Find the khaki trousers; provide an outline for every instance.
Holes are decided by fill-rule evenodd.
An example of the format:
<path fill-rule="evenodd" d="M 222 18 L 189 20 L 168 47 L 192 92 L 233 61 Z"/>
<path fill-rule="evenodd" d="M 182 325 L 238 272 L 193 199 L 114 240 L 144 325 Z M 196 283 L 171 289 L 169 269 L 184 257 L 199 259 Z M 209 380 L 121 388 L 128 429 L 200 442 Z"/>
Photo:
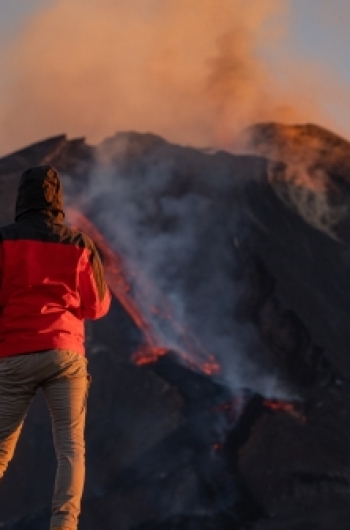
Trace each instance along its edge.
<path fill-rule="evenodd" d="M 62 527 L 72 530 L 77 530 L 78 519 L 85 475 L 85 444 L 84 435 L 86 404 L 89 382 L 86 358 L 70 350 L 50 350 L 0 359 L 0 481 L 12 456 L 29 406 L 38 388 L 42 388 L 51 414 L 54 442 L 57 459 L 57 469 L 52 506 L 51 528 Z"/>

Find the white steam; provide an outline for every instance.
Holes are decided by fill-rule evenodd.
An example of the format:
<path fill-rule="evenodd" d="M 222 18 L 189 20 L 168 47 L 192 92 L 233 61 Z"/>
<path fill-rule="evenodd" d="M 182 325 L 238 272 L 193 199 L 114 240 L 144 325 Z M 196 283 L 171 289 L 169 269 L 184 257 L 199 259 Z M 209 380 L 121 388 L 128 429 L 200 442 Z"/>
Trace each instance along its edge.
<path fill-rule="evenodd" d="M 225 195 L 231 195 L 237 185 L 229 174 L 219 174 L 191 175 L 190 165 L 186 176 L 177 167 L 178 160 L 167 155 L 150 158 L 145 155 L 139 157 L 137 165 L 127 171 L 122 167 L 123 153 L 126 146 L 124 137 L 118 137 L 102 145 L 99 163 L 90 175 L 88 187 L 84 189 L 81 208 L 94 210 L 94 218 L 111 244 L 122 255 L 128 269 L 140 279 L 133 283 L 133 295 L 142 311 L 152 325 L 163 346 L 178 352 L 184 351 L 185 347 L 181 336 L 172 325 L 152 312 L 152 307 L 168 310 L 164 306 L 163 295 L 167 299 L 174 321 L 186 330 L 191 330 L 207 351 L 213 354 L 223 368 L 217 379 L 235 392 L 244 387 L 268 397 L 285 398 L 289 395 L 285 383 L 276 375 L 271 367 L 264 366 L 265 353 L 261 352 L 261 345 L 253 325 L 236 323 L 234 315 L 240 285 L 234 277 L 235 260 L 230 239 L 235 217 L 235 211 L 227 219 L 228 211 Z M 187 186 L 192 177 L 203 186 Z M 148 288 L 148 280 L 155 288 Z M 232 208 L 239 210 L 238 202 Z"/>

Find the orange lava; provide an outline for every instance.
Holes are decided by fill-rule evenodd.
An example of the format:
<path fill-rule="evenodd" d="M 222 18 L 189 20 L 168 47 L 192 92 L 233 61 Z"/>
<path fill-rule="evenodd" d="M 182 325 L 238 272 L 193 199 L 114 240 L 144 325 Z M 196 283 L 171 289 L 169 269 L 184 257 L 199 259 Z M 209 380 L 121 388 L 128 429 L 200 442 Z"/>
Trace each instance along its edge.
<path fill-rule="evenodd" d="M 277 410 L 288 412 L 295 410 L 295 406 L 293 403 L 275 400 L 264 400 L 264 406 L 271 409 L 272 410 L 279 411 Z"/>
<path fill-rule="evenodd" d="M 155 362 L 162 356 L 166 354 L 168 350 L 164 348 L 160 348 L 150 347 L 147 345 L 143 345 L 133 354 L 132 358 L 136 365 L 140 366 L 143 365 Z"/>
<path fill-rule="evenodd" d="M 148 299 L 147 294 L 152 292 L 157 296 L 152 298 L 161 301 L 159 306 L 150 306 L 150 314 L 170 323 L 172 329 L 183 346 L 175 351 L 181 357 L 183 362 L 192 369 L 201 371 L 207 375 L 220 374 L 221 367 L 212 354 L 206 350 L 199 340 L 188 327 L 182 328 L 173 316 L 173 311 L 169 301 L 141 272 L 134 269 L 130 270 L 130 265 L 126 267 L 125 262 L 121 256 L 111 248 L 94 224 L 78 211 L 71 208 L 66 212 L 72 225 L 86 233 L 95 243 L 102 255 L 106 280 L 113 295 L 117 298 L 136 325 L 143 332 L 144 344 L 133 354 L 132 359 L 137 365 L 142 365 L 155 362 L 169 350 L 155 333 L 151 323 L 142 312 L 132 295 L 132 287 L 128 281 L 129 277 L 137 287 L 144 300 Z"/>
<path fill-rule="evenodd" d="M 264 406 L 274 411 L 281 411 L 287 413 L 292 416 L 304 423 L 306 422 L 306 417 L 300 410 L 300 405 L 296 403 L 293 403 L 280 400 L 269 400 L 265 399 L 263 402 Z"/>

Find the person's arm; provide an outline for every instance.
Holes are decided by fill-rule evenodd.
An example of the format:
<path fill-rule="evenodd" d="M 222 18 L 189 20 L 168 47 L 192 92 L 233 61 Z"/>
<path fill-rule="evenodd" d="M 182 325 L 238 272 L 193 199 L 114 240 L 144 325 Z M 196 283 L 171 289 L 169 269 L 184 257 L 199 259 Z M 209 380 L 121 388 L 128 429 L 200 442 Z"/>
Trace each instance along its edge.
<path fill-rule="evenodd" d="M 79 289 L 81 300 L 81 306 L 83 317 L 89 319 L 97 319 L 102 317 L 107 313 L 110 306 L 111 298 L 110 292 L 106 283 L 104 276 L 103 267 L 97 251 L 94 245 L 92 243 L 91 246 L 85 255 L 85 259 L 83 259 L 79 273 Z"/>

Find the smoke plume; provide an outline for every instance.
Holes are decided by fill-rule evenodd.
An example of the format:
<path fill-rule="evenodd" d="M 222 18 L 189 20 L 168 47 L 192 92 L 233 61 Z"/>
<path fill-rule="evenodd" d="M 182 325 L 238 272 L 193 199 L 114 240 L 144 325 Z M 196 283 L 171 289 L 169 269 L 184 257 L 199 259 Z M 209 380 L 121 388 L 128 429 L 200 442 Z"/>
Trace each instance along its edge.
<path fill-rule="evenodd" d="M 0 115 L 2 126 L 0 136 L 0 152 L 5 152 L 41 138 L 64 132 L 74 136 L 85 136 L 94 143 L 118 130 L 151 131 L 176 142 L 231 148 L 234 136 L 243 127 L 253 122 L 271 120 L 288 121 L 321 118 L 319 110 L 311 97 L 306 95 L 303 84 L 293 83 L 293 97 L 290 89 L 282 88 L 261 52 L 277 45 L 286 27 L 288 0 L 131 0 L 127 2 L 123 0 L 57 0 L 30 20 L 21 35 L 2 52 L 2 71 Z"/>
<path fill-rule="evenodd" d="M 167 149 L 166 144 L 160 144 L 157 154 L 139 154 L 131 163 L 129 138 L 125 135 L 117 135 L 99 146 L 97 163 L 81 195 L 74 192 L 74 180 L 67 180 L 65 186 L 71 204 L 93 217 L 114 249 L 122 256 L 127 273 L 131 281 L 132 296 L 163 347 L 178 353 L 180 363 L 189 360 L 193 369 L 203 370 L 204 362 L 213 356 L 220 366 L 220 373 L 209 372 L 234 393 L 244 388 L 272 397 L 286 398 L 292 396 L 282 377 L 277 376 L 253 325 L 236 321 L 236 306 L 242 287 L 234 272 L 236 267 L 232 233 L 244 234 L 244 228 L 239 226 L 242 179 L 232 179 L 232 168 L 205 164 L 204 155 L 197 157 L 191 149 L 189 154 L 182 148 Z M 183 336 L 194 336 L 203 355 L 199 363 L 197 354 L 184 343 Z"/>

